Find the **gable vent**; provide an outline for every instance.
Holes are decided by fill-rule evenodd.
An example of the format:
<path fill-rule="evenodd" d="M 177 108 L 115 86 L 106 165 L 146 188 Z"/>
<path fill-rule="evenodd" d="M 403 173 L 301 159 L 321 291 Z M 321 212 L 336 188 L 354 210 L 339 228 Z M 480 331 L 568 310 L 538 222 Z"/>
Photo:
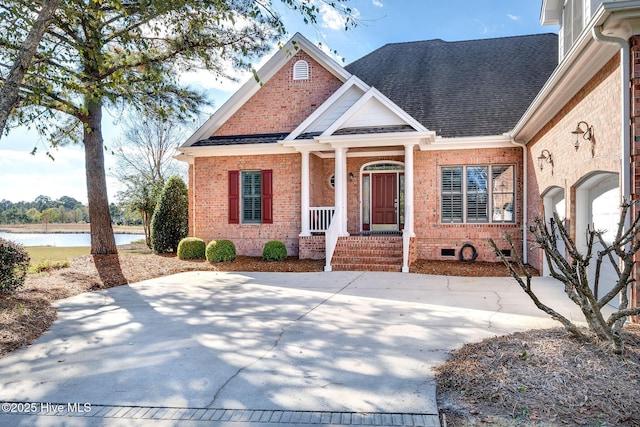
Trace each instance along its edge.
<path fill-rule="evenodd" d="M 308 80 L 309 78 L 309 66 L 307 62 L 303 60 L 299 60 L 294 64 L 293 71 L 293 80 Z"/>

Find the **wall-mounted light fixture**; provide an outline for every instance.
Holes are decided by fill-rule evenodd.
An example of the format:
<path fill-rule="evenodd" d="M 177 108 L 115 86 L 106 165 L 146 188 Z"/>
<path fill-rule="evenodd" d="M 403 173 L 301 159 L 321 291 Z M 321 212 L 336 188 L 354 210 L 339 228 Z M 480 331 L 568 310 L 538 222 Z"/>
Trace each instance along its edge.
<path fill-rule="evenodd" d="M 353 181 L 354 177 L 355 177 L 352 171 L 351 173 L 350 171 L 349 176 L 349 180 L 352 181 Z"/>
<path fill-rule="evenodd" d="M 586 140 L 591 142 L 592 156 L 593 157 L 595 153 L 595 139 L 593 131 L 593 126 L 589 125 L 586 121 L 580 121 L 577 125 L 575 130 L 570 133 L 575 134 L 576 138 L 574 145 L 576 152 L 580 146 L 580 138 L 582 135 L 582 139 Z M 584 130 L 582 126 L 582 125 L 584 125 Z"/>
<path fill-rule="evenodd" d="M 538 156 L 538 165 L 541 171 L 544 169 L 545 162 L 546 163 L 551 165 L 551 173 L 553 176 L 553 170 L 554 162 L 553 164 L 552 154 L 547 149 L 543 149 L 541 152 L 540 156 Z"/>

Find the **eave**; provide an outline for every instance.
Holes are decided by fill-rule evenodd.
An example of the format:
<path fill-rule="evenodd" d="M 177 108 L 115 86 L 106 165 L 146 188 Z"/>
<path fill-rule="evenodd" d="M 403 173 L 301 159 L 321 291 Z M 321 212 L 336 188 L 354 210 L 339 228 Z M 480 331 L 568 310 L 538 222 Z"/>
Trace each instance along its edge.
<path fill-rule="evenodd" d="M 569 100 L 579 92 L 610 59 L 619 51 L 619 47 L 613 44 L 600 42 L 594 39 L 592 35 L 593 28 L 602 26 L 604 34 L 627 38 L 635 31 L 630 22 L 636 19 L 640 19 L 640 1 L 635 0 L 623 2 L 607 3 L 601 5 L 592 17 L 578 39 L 549 78 L 541 90 L 510 133 L 514 140 L 521 143 L 529 143 L 542 128 L 559 113 Z"/>

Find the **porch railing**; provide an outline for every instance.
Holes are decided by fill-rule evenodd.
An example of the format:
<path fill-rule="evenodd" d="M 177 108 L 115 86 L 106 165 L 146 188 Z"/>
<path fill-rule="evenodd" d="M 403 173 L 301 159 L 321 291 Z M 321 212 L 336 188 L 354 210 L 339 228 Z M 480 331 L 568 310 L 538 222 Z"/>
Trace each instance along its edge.
<path fill-rule="evenodd" d="M 335 213 L 335 207 L 309 207 L 309 216 L 310 232 L 314 233 L 326 232 L 331 225 L 332 219 Z"/>
<path fill-rule="evenodd" d="M 326 263 L 324 269 L 324 271 L 328 272 L 332 271 L 331 262 L 340 233 L 339 226 L 340 221 L 331 221 L 333 222 L 328 229 L 325 234 Z M 338 209 L 332 217 L 336 215 L 340 215 L 340 210 Z"/>

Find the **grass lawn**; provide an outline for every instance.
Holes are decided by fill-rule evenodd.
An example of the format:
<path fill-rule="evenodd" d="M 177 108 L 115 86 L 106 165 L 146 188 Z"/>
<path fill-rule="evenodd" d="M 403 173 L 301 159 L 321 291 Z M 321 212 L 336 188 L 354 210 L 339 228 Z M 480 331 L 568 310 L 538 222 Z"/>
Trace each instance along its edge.
<path fill-rule="evenodd" d="M 82 247 L 66 247 L 44 246 L 27 246 L 26 249 L 31 259 L 30 264 L 37 264 L 45 260 L 56 261 L 62 261 L 67 260 L 84 255 L 90 254 L 90 246 Z"/>
<path fill-rule="evenodd" d="M 39 246 L 26 246 L 25 248 L 29 254 L 30 258 L 30 264 L 35 265 L 45 261 L 68 261 L 77 257 L 90 254 L 90 246 L 76 247 Z M 141 248 L 125 249 L 118 249 L 118 253 L 145 255 L 153 252 L 145 247 Z"/>

